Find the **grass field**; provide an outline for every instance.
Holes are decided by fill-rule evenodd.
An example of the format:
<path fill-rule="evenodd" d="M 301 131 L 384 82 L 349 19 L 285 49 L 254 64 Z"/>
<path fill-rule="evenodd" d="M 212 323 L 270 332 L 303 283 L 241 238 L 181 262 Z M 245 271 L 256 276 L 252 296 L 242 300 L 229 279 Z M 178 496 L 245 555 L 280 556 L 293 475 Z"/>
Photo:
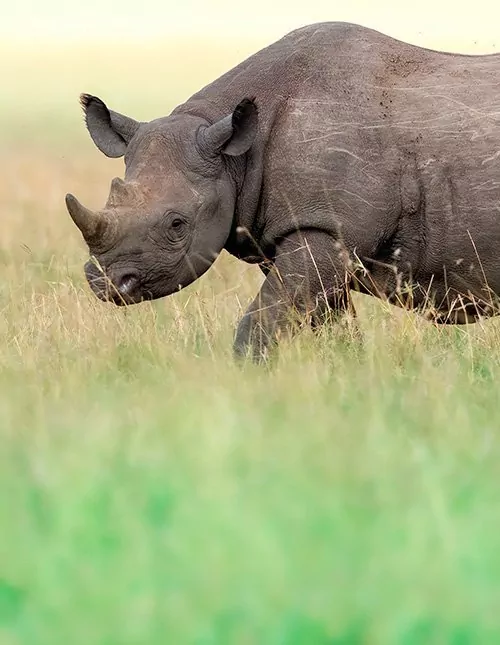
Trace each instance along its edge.
<path fill-rule="evenodd" d="M 100 93 L 113 108 L 145 119 L 164 113 L 252 49 L 235 45 L 228 53 L 222 45 L 208 61 L 194 54 L 179 69 L 177 49 L 145 47 L 124 60 L 123 52 L 92 50 L 7 52 L 0 59 L 3 82 L 0 109 L 0 335 L 0 645 L 188 645 L 479 644 L 500 642 L 500 434 L 500 322 L 492 321 L 470 328 L 435 329 L 413 316 L 360 296 L 356 301 L 365 338 L 362 348 L 344 334 L 328 328 L 317 338 L 306 332 L 282 350 L 278 363 L 269 369 L 235 367 L 231 357 L 232 328 L 261 282 L 259 271 L 222 256 L 202 280 L 172 298 L 126 310 L 99 303 L 89 292 L 81 273 L 86 250 L 64 207 L 64 193 L 73 192 L 90 208 L 103 205 L 111 178 L 121 173 L 122 163 L 102 158 L 86 136 L 77 101 L 79 91 Z M 159 52 L 165 57 L 165 77 L 149 67 Z"/>

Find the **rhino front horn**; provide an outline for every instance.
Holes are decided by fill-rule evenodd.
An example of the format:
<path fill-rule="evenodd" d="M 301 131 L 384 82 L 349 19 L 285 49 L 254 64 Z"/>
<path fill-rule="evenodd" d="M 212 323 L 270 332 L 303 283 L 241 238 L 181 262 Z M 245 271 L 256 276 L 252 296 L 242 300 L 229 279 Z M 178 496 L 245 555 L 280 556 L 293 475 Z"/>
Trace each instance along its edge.
<path fill-rule="evenodd" d="M 89 240 L 95 236 L 101 223 L 101 219 L 99 215 L 83 206 L 73 195 L 67 193 L 65 200 L 67 209 L 74 222 L 81 232 L 85 240 Z"/>

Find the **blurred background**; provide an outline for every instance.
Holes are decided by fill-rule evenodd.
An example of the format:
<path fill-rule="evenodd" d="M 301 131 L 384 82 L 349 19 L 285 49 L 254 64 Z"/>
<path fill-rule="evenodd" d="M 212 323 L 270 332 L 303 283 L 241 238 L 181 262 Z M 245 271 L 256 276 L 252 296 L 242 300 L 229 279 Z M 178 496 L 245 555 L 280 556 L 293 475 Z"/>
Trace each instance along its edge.
<path fill-rule="evenodd" d="M 2 9 L 0 36 L 13 40 L 38 41 L 54 38 L 65 41 L 76 39 L 86 41 L 132 39 L 137 42 L 142 39 L 200 35 L 218 40 L 221 36 L 229 40 L 240 37 L 260 39 L 277 38 L 281 33 L 311 22 L 330 20 L 340 20 L 356 22 L 396 34 L 408 40 L 459 42 L 467 46 L 480 39 L 484 48 L 492 47 L 498 31 L 498 3 L 489 0 L 472 3 L 460 3 L 449 0 L 436 1 L 422 0 L 418 3 L 400 2 L 393 0 L 353 0 L 343 3 L 326 0 L 314 0 L 307 2 L 277 0 L 273 2 L 258 0 L 236 3 L 229 0 L 187 0 L 180 2 L 161 0 L 149 0 L 139 3 L 133 0 L 122 0 L 118 2 L 91 0 L 84 2 L 61 0 L 22 0 Z"/>

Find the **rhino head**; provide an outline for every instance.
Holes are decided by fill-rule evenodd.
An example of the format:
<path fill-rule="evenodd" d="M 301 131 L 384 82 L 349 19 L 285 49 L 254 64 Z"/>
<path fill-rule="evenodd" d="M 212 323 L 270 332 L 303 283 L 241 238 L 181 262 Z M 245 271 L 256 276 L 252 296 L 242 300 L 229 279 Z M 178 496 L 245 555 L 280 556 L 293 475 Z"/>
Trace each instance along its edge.
<path fill-rule="evenodd" d="M 99 98 L 84 93 L 80 98 L 88 130 L 97 148 L 108 157 L 125 157 L 125 179 L 113 178 L 106 206 L 101 210 L 93 211 L 83 206 L 70 193 L 66 197 L 66 206 L 89 248 L 91 259 L 85 266 L 85 274 L 92 289 L 99 298 L 121 305 L 164 297 L 188 285 L 205 272 L 223 249 L 232 228 L 238 187 L 234 170 L 255 139 L 258 123 L 257 109 L 253 100 L 245 99 L 235 107 L 234 111 L 215 123 L 191 114 L 176 114 L 144 123 L 110 110 Z"/>

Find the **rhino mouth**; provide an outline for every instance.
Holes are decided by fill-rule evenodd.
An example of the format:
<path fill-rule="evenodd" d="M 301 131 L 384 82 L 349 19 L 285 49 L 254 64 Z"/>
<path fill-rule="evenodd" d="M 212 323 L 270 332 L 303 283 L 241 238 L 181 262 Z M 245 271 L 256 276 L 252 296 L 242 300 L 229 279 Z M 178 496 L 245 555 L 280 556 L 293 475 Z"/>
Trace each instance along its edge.
<path fill-rule="evenodd" d="M 133 291 L 130 290 L 124 291 L 122 285 L 118 286 L 112 283 L 108 280 L 105 284 L 92 282 L 90 285 L 92 291 L 97 298 L 104 302 L 112 303 L 117 306 L 126 306 L 138 304 L 147 301 L 153 300 L 155 296 L 149 291 L 141 290 L 136 286 Z"/>
<path fill-rule="evenodd" d="M 85 267 L 85 272 L 88 284 L 96 297 L 102 301 L 106 302 L 110 302 L 118 306 L 131 305 L 154 299 L 153 293 L 145 289 L 138 272 L 133 270 L 121 270 L 105 272 L 90 262 Z"/>

